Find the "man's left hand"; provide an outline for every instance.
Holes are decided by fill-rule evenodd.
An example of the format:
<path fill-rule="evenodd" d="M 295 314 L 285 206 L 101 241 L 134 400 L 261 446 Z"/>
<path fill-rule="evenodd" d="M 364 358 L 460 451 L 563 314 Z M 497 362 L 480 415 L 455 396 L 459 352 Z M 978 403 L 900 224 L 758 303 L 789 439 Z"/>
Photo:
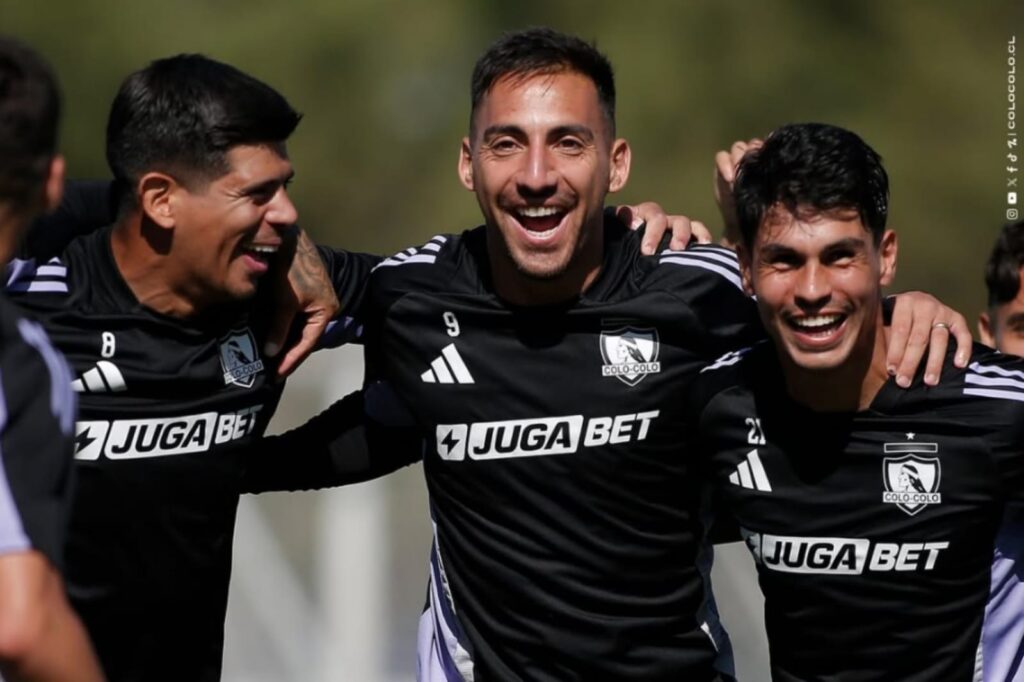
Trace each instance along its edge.
<path fill-rule="evenodd" d="M 693 220 L 683 215 L 668 215 L 660 205 L 654 202 L 644 202 L 637 205 L 625 205 L 616 207 L 615 213 L 619 220 L 632 229 L 637 229 L 645 224 L 647 225 L 640 251 L 645 255 L 653 255 L 666 231 L 671 229 L 672 236 L 669 245 L 670 250 L 685 250 L 692 236 L 700 243 L 711 243 L 711 233 L 702 222 Z"/>
<path fill-rule="evenodd" d="M 887 369 L 890 375 L 894 375 L 898 385 L 904 388 L 909 387 L 927 348 L 928 353 L 923 382 L 930 386 L 937 385 L 951 335 L 955 338 L 957 349 L 953 363 L 960 368 L 965 367 L 970 358 L 973 340 L 966 319 L 959 313 L 943 304 L 931 295 L 921 292 L 910 292 L 897 295 L 890 326 L 890 337 L 887 353 Z"/>

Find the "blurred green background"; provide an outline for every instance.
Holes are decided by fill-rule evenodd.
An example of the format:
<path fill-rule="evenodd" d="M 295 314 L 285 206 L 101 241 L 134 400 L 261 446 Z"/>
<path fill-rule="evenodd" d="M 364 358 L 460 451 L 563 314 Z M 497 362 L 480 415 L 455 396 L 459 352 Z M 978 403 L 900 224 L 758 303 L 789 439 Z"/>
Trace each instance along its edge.
<path fill-rule="evenodd" d="M 857 2 L 681 2 L 398 0 L 178 0 L 174 2 L 91 0 L 0 0 L 0 29 L 35 44 L 55 63 L 67 94 L 63 141 L 73 177 L 104 175 L 103 132 L 108 105 L 122 77 L 154 58 L 184 51 L 201 52 L 236 65 L 279 88 L 305 116 L 289 147 L 298 173 L 293 193 L 305 226 L 321 240 L 353 249 L 390 252 L 442 231 L 456 231 L 475 224 L 479 215 L 473 197 L 461 188 L 454 173 L 459 141 L 467 125 L 469 72 L 478 53 L 504 30 L 545 23 L 596 41 L 616 65 L 619 90 L 619 129 L 634 147 L 634 171 L 620 201 L 654 200 L 718 227 L 710 181 L 713 153 L 736 139 L 759 135 L 784 122 L 819 120 L 855 129 L 884 156 L 892 179 L 892 223 L 903 239 L 897 287 L 931 290 L 972 317 L 982 301 L 981 265 L 1006 212 L 1007 39 L 1024 26 L 1024 2 L 940 2 L 877 0 Z"/>

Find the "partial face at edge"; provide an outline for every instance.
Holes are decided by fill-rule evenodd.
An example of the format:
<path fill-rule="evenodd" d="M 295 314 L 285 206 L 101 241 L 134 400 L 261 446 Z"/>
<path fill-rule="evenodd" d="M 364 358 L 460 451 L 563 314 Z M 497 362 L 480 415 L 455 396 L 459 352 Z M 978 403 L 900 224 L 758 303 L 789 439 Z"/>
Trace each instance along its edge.
<path fill-rule="evenodd" d="M 606 194 L 624 186 L 629 172 L 629 148 L 625 140 L 613 140 L 593 82 L 574 71 L 498 80 L 480 103 L 474 118 L 474 139 L 463 140 L 459 166 L 460 181 L 475 193 L 489 229 L 489 239 L 500 239 L 515 272 L 533 279 L 553 280 L 580 264 L 590 268 L 594 243 L 600 260 L 600 241 L 593 234 L 603 226 L 602 212 Z"/>
<path fill-rule="evenodd" d="M 807 218 L 795 216 L 781 207 L 776 207 L 766 215 L 750 253 L 743 253 L 741 260 L 745 285 L 756 296 L 762 321 L 777 347 L 793 365 L 805 370 L 832 370 L 846 363 L 855 352 L 870 352 L 874 345 L 883 287 L 891 283 L 895 272 L 896 236 L 887 230 L 878 246 L 855 212 L 819 214 Z"/>
<path fill-rule="evenodd" d="M 1013 300 L 994 306 L 981 315 L 979 322 L 979 333 L 982 342 L 1003 352 L 1024 357 L 1024 279 L 1022 279 L 1022 284 L 1018 289 L 1017 295 Z M 1024 277 L 1024 267 L 1019 274 Z"/>

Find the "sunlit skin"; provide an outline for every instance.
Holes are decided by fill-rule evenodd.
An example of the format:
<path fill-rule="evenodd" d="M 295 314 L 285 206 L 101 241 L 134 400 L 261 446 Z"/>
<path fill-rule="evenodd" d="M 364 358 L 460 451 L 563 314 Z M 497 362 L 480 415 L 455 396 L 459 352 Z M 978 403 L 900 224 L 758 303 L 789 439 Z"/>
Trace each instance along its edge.
<path fill-rule="evenodd" d="M 895 270 L 897 245 L 895 233 L 886 230 L 878 247 L 856 212 L 811 213 L 800 209 L 798 217 L 778 205 L 767 215 L 756 236 L 751 253 L 741 248 L 741 265 L 746 288 L 756 296 L 761 318 L 776 348 L 789 393 L 800 403 L 821 411 L 865 409 L 888 378 L 886 370 L 886 333 L 882 317 L 882 288 L 891 283 Z"/>
<path fill-rule="evenodd" d="M 981 313 L 978 326 L 979 335 L 982 342 L 1005 353 L 1024 356 L 1024 278 L 1022 284 L 1018 289 L 1016 297 L 1010 301 L 993 306 L 986 312 Z M 1019 274 L 1024 277 L 1024 267 Z"/>
<path fill-rule="evenodd" d="M 615 138 L 600 105 L 596 88 L 591 80 L 574 72 L 500 78 L 485 95 L 473 118 L 472 137 L 463 139 L 458 170 L 463 185 L 475 193 L 486 222 L 488 251 L 496 291 L 503 299 L 518 305 L 534 305 L 566 300 L 579 295 L 597 276 L 603 259 L 603 211 L 605 196 L 624 187 L 629 174 L 630 152 L 627 141 Z"/>
<path fill-rule="evenodd" d="M 157 311 L 181 317 L 198 314 L 216 304 L 248 298 L 255 294 L 258 281 L 267 271 L 288 231 L 294 229 L 298 214 L 287 193 L 287 185 L 294 173 L 283 144 L 238 146 L 226 153 L 230 171 L 207 183 L 190 187 L 163 173 L 149 173 L 138 181 L 140 208 L 131 220 L 114 231 L 112 246 L 120 270 L 140 302 Z"/>

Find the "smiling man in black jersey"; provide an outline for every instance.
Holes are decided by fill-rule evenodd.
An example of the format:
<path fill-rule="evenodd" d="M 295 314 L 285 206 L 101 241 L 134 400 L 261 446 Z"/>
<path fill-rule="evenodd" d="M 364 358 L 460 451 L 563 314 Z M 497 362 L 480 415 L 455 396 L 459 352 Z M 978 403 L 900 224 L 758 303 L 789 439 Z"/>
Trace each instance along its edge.
<path fill-rule="evenodd" d="M 74 442 L 78 482 L 66 552 L 69 595 L 93 640 L 107 676 L 115 681 L 219 680 L 238 483 L 247 469 L 246 444 L 263 432 L 284 387 L 276 379 L 277 359 L 265 351 L 271 328 L 270 301 L 256 291 L 275 260 L 283 260 L 297 215 L 285 188 L 293 173 L 285 145 L 300 117 L 277 91 L 234 68 L 198 55 L 181 55 L 157 61 L 125 79 L 113 104 L 107 130 L 107 156 L 119 188 L 118 212 L 114 223 L 72 242 L 56 260 L 16 260 L 9 274 L 8 291 L 21 309 L 41 320 L 71 364 L 81 409 Z M 336 294 L 353 307 L 376 257 L 299 247 L 292 266 L 323 271 L 322 257 L 336 277 L 324 286 L 326 299 Z"/>
<path fill-rule="evenodd" d="M 704 370 L 689 397 L 694 422 L 719 503 L 738 523 L 757 564 L 765 605 L 773 679 L 782 682 L 820 680 L 968 681 L 976 678 L 976 658 L 996 530 L 1007 501 L 1019 501 L 1024 487 L 1024 362 L 977 347 L 970 367 L 959 370 L 947 359 L 939 386 L 929 387 L 919 378 L 905 391 L 887 374 L 887 332 L 882 319 L 882 290 L 896 272 L 896 234 L 887 229 L 888 179 L 877 154 L 852 132 L 819 123 L 783 126 L 742 159 L 734 188 L 744 285 L 755 298 L 770 341 L 723 357 Z"/>

